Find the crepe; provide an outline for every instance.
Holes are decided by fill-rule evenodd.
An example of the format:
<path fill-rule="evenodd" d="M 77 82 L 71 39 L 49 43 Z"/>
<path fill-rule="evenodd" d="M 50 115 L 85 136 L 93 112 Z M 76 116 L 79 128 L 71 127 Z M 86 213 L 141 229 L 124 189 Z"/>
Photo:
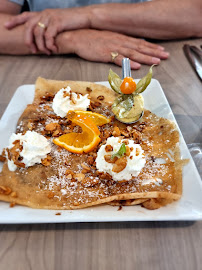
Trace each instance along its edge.
<path fill-rule="evenodd" d="M 121 123 L 114 118 L 111 110 L 111 106 L 115 98 L 115 93 L 110 89 L 104 86 L 88 82 L 62 81 L 47 80 L 39 77 L 36 82 L 35 96 L 32 104 L 28 105 L 18 121 L 16 133 L 21 132 L 22 133 L 28 130 L 34 130 L 50 139 L 54 136 L 58 136 L 73 129 L 72 124 L 65 118 L 61 118 L 55 115 L 51 107 L 53 96 L 62 88 L 70 86 L 73 92 L 84 94 L 89 93 L 91 100 L 90 110 L 112 118 L 111 122 L 99 128 L 101 133 L 101 142 L 91 153 L 75 154 L 57 146 L 52 143 L 51 146 L 50 160 L 45 164 L 38 164 L 28 168 L 18 168 L 15 172 L 9 171 L 6 160 L 0 175 L 0 200 L 27 206 L 34 208 L 51 209 L 78 209 L 107 203 L 114 205 L 131 205 L 140 204 L 149 209 L 155 209 L 177 200 L 179 200 L 182 194 L 182 170 L 187 161 L 180 158 L 179 139 L 179 134 L 174 123 L 164 118 L 159 117 L 145 109 L 143 118 L 138 122 L 134 124 L 128 125 Z M 96 168 L 95 160 L 97 151 L 107 138 L 112 135 L 134 140 L 135 142 L 140 144 L 145 153 L 146 159 L 146 164 L 137 177 L 133 177 L 131 180 L 118 182 L 113 180 L 106 174 L 99 172 Z M 46 130 L 46 126 L 51 123 L 57 123 L 60 128 L 53 131 Z"/>

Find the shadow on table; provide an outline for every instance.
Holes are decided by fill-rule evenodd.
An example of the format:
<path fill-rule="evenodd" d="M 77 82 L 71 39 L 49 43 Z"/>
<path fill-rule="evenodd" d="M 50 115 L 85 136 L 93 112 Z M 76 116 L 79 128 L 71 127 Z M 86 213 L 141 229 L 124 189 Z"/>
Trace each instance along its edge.
<path fill-rule="evenodd" d="M 150 229 L 169 228 L 182 228 L 189 227 L 195 224 L 195 221 L 166 221 L 158 222 L 160 221 L 152 222 L 154 221 L 150 222 L 105 222 L 97 223 L 99 222 L 91 223 L 72 223 L 38 224 L 8 224 L 0 225 L 0 231 L 36 231 L 53 230 L 57 231 L 64 230 L 86 230 L 93 229 L 91 230 L 98 229 L 100 230 L 105 229 L 143 229 L 147 229 L 152 228 Z"/>

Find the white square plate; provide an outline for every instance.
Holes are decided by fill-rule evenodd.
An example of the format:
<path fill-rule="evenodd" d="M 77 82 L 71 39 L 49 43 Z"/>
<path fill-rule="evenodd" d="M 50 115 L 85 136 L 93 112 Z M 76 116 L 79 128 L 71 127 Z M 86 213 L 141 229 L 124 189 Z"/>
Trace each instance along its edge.
<path fill-rule="evenodd" d="M 9 207 L 9 203 L 0 202 L 0 224 L 11 223 L 50 223 L 73 222 L 103 222 L 126 221 L 147 221 L 180 220 L 198 220 L 202 219 L 202 184 L 201 179 L 179 129 L 180 135 L 180 146 L 182 158 L 189 158 L 190 162 L 184 167 L 183 174 L 183 193 L 182 198 L 178 201 L 156 210 L 148 210 L 138 206 L 123 207 L 121 211 L 117 211 L 118 207 L 109 206 L 107 205 L 99 206 L 78 210 L 60 210 L 62 211 L 34 209 L 22 206 Z M 34 95 L 34 85 L 23 85 L 17 89 L 6 110 L 0 122 L 0 152 L 8 144 L 8 140 L 12 132 L 15 132 L 17 121 L 23 111 L 29 103 L 32 103 Z M 145 107 L 159 116 L 164 117 L 173 121 L 177 124 L 168 102 L 158 81 L 153 78 L 148 88 L 143 94 L 145 101 Z M 108 82 L 99 82 L 99 83 L 109 87 Z M 62 215 L 55 215 L 59 212 Z"/>

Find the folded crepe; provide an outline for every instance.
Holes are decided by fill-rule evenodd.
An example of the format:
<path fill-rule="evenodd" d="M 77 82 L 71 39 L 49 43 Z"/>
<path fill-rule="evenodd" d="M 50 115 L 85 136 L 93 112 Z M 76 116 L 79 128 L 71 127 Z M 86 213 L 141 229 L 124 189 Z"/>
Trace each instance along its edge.
<path fill-rule="evenodd" d="M 0 200 L 27 206 L 34 208 L 51 209 L 75 209 L 88 207 L 101 204 L 122 205 L 131 205 L 140 204 L 149 209 L 155 209 L 177 200 L 179 200 L 182 194 L 182 169 L 187 160 L 181 160 L 179 145 L 179 134 L 174 123 L 167 119 L 160 117 L 145 109 L 143 118 L 138 122 L 134 124 L 128 125 L 121 123 L 114 118 L 111 111 L 111 107 L 116 95 L 113 91 L 105 86 L 88 82 L 74 81 L 63 81 L 47 80 L 39 77 L 36 82 L 35 91 L 35 95 L 33 103 L 28 105 L 22 114 L 17 124 L 16 133 L 24 133 L 29 130 L 35 131 L 47 137 L 51 142 L 51 151 L 49 155 L 50 159 L 43 164 L 39 164 L 26 168 L 20 167 L 15 171 L 10 171 L 7 165 L 7 161 L 4 162 L 3 169 L 0 175 Z M 91 102 L 90 110 L 111 118 L 111 122 L 103 126 L 99 127 L 101 140 L 99 144 L 94 150 L 89 153 L 77 154 L 72 153 L 56 145 L 52 141 L 52 137 L 60 135 L 72 129 L 72 123 L 68 119 L 59 117 L 52 111 L 52 99 L 61 88 L 71 87 L 72 92 L 83 94 L 89 94 Z M 146 163 L 139 175 L 127 181 L 114 181 L 109 174 L 97 171 L 95 160 L 99 149 L 111 135 L 119 136 L 123 139 L 130 139 L 140 144 L 145 153 Z M 58 123 L 56 132 L 47 131 L 46 126 L 51 123 Z"/>

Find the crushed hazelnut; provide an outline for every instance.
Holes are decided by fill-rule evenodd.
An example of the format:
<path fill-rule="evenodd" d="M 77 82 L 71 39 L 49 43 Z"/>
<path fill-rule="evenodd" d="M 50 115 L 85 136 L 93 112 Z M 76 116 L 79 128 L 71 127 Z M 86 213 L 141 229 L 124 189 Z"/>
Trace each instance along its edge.
<path fill-rule="evenodd" d="M 47 166 L 49 166 L 51 163 L 52 157 L 49 155 L 47 155 L 47 157 L 41 161 L 42 165 Z"/>
<path fill-rule="evenodd" d="M 109 145 L 106 145 L 105 147 L 105 151 L 108 152 L 114 151 L 113 150 L 113 146 Z"/>
<path fill-rule="evenodd" d="M 47 196 L 50 200 L 51 199 L 54 197 L 54 193 L 50 191 Z"/>
<path fill-rule="evenodd" d="M 123 135 L 125 135 L 123 136 L 128 138 L 129 136 L 129 132 L 126 130 L 122 130 L 119 132 Z"/>
<path fill-rule="evenodd" d="M 108 154 L 109 155 L 105 155 L 104 158 L 106 162 L 111 163 L 115 163 L 118 159 L 118 157 L 117 156 L 113 157 L 113 158 L 112 160 L 112 155 Z"/>
<path fill-rule="evenodd" d="M 73 178 L 71 174 L 69 174 L 65 177 L 69 180 L 71 180 Z"/>
<path fill-rule="evenodd" d="M 11 197 L 16 198 L 17 198 L 17 193 L 16 192 L 12 192 L 11 195 Z"/>
<path fill-rule="evenodd" d="M 11 188 L 4 186 L 0 186 L 0 194 L 9 195 L 11 192 L 12 191 Z"/>
<path fill-rule="evenodd" d="M 52 132 L 56 130 L 60 125 L 57 123 L 52 123 L 54 122 L 50 123 L 45 126 L 45 130 L 47 131 L 51 131 Z"/>
<path fill-rule="evenodd" d="M 50 134 L 54 137 L 60 136 L 62 134 L 62 130 L 60 125 L 57 123 L 50 123 L 45 126 L 45 130 L 46 130 L 48 134 Z"/>
<path fill-rule="evenodd" d="M 140 151 L 137 147 L 136 149 L 136 155 L 137 157 L 140 153 Z"/>
<path fill-rule="evenodd" d="M 126 145 L 126 154 L 125 152 L 126 156 L 130 156 L 130 149 L 128 145 Z"/>
<path fill-rule="evenodd" d="M 93 178 L 88 177 L 84 178 L 81 182 L 81 184 L 85 186 L 86 187 L 92 187 L 99 183 L 99 179 L 97 178 Z"/>
<path fill-rule="evenodd" d="M 34 123 L 29 120 L 27 125 L 28 129 L 32 131 L 35 127 Z"/>
<path fill-rule="evenodd" d="M 10 208 L 12 208 L 17 204 L 15 202 L 11 202 L 10 204 Z"/>
<path fill-rule="evenodd" d="M 0 155 L 0 162 L 5 162 L 6 161 L 6 157 L 2 155 Z"/>
<path fill-rule="evenodd" d="M 117 126 L 114 126 L 112 134 L 114 137 L 117 137 L 121 135 L 120 130 Z"/>
<path fill-rule="evenodd" d="M 65 173 L 65 175 L 71 174 L 72 176 L 74 174 L 73 171 L 72 171 L 69 169 L 67 169 Z"/>
<path fill-rule="evenodd" d="M 45 105 L 44 108 L 44 109 L 52 111 L 52 109 L 49 105 Z"/>
<path fill-rule="evenodd" d="M 74 174 L 74 178 L 78 181 L 81 182 L 85 177 L 86 176 L 82 173 L 76 173 L 78 174 Z"/>
<path fill-rule="evenodd" d="M 101 101 L 104 100 L 104 96 L 102 95 L 98 96 L 97 99 Z"/>
<path fill-rule="evenodd" d="M 90 87 L 86 87 L 86 91 L 90 93 L 91 91 L 92 93 L 92 89 Z"/>
<path fill-rule="evenodd" d="M 117 160 L 113 166 L 112 171 L 118 173 L 125 169 L 126 165 L 127 165 L 127 161 L 126 156 L 124 156 L 118 159 Z"/>
<path fill-rule="evenodd" d="M 52 101 L 54 97 L 54 95 L 50 93 L 46 92 L 46 94 L 40 99 L 43 101 Z"/>
<path fill-rule="evenodd" d="M 64 98 L 69 96 L 70 95 L 67 91 L 63 91 L 63 96 Z"/>
<path fill-rule="evenodd" d="M 88 171 L 90 171 L 92 169 L 83 163 L 81 165 L 83 168 L 84 169 Z"/>
<path fill-rule="evenodd" d="M 89 165 L 93 165 L 93 164 L 95 160 L 96 159 L 92 156 L 88 156 L 87 161 Z"/>

